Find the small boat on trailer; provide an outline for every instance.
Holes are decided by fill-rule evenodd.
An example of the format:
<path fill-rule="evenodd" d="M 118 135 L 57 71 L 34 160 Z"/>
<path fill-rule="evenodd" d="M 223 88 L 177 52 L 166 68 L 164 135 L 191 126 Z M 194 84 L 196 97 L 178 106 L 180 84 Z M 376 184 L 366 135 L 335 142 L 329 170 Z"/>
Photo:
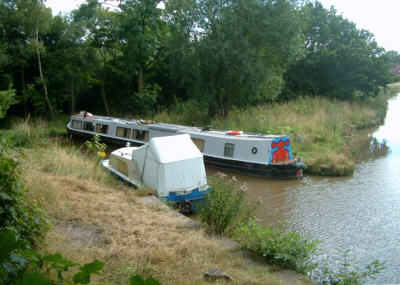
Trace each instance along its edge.
<path fill-rule="evenodd" d="M 194 143 L 204 155 L 204 162 L 208 165 L 244 174 L 268 178 L 282 179 L 301 178 L 306 165 L 299 160 L 294 158 L 291 148 L 291 139 L 287 136 L 250 133 L 239 131 L 224 131 L 214 130 L 209 127 L 203 128 L 161 123 L 152 121 L 125 119 L 93 115 L 82 111 L 80 114 L 72 115 L 67 126 L 69 135 L 83 137 L 87 139 L 97 134 L 104 142 L 125 146 L 128 142 L 135 145 L 143 145 L 153 138 L 184 134 L 188 134 Z"/>
<path fill-rule="evenodd" d="M 145 186 L 156 191 L 158 196 L 166 201 L 175 203 L 178 209 L 182 212 L 186 214 L 197 211 L 206 197 L 209 191 L 202 153 L 198 149 L 187 134 L 182 135 L 152 138 L 149 142 L 142 146 L 138 147 L 125 147 L 112 152 L 109 159 L 102 161 L 102 167 L 108 170 L 113 176 L 117 176 L 119 179 L 137 188 Z"/>

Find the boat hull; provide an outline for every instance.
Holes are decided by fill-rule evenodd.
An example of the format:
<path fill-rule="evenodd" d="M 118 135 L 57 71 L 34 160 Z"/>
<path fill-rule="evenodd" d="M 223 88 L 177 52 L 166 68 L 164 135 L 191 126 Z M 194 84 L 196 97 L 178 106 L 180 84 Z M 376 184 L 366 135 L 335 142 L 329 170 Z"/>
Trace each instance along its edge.
<path fill-rule="evenodd" d="M 204 153 L 204 161 L 206 165 L 214 168 L 223 169 L 234 172 L 263 178 L 280 179 L 291 179 L 302 178 L 304 170 L 295 163 L 277 164 L 264 164 L 242 161 L 225 159 L 209 156 Z M 121 146 L 125 146 L 128 142 L 133 146 L 137 146 L 144 145 L 133 141 L 112 137 L 99 134 L 103 142 L 109 145 L 118 147 Z M 68 135 L 73 137 L 87 140 L 92 138 L 93 134 L 80 131 L 77 131 L 67 128 Z"/>
<path fill-rule="evenodd" d="M 188 193 L 178 194 L 174 192 L 170 192 L 168 196 L 159 197 L 167 202 L 171 202 L 174 203 L 181 213 L 186 214 L 198 213 L 203 206 L 206 200 L 206 198 L 210 190 L 208 187 L 206 190 L 201 191 L 197 188 L 189 191 L 185 191 Z M 136 189 L 142 185 L 138 182 L 130 179 L 118 171 L 113 168 L 109 166 L 109 159 L 101 161 L 101 166 L 113 176 L 117 178 L 121 181 Z"/>
<path fill-rule="evenodd" d="M 264 178 L 285 179 L 294 179 L 302 177 L 303 173 L 302 169 L 297 166 L 296 163 L 284 164 L 267 164 L 269 165 L 241 161 L 221 159 L 204 155 L 204 159 L 206 164 L 215 168 L 221 168 L 226 169 L 230 171 L 235 172 L 242 174 L 260 177 Z"/>

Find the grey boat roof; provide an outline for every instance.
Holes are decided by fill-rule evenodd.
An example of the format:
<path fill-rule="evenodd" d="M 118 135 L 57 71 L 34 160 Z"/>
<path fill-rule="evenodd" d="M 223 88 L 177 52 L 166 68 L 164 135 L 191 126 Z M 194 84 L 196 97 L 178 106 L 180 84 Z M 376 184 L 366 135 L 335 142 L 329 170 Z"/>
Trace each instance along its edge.
<path fill-rule="evenodd" d="M 234 135 L 229 135 L 227 131 L 200 128 L 198 127 L 192 127 L 180 125 L 172 124 L 141 120 L 129 119 L 123 119 L 119 118 L 102 116 L 94 115 L 84 117 L 82 114 L 77 114 L 72 116 L 73 117 L 84 118 L 98 121 L 106 123 L 113 123 L 121 125 L 127 125 L 142 126 L 152 130 L 176 132 L 184 133 L 202 136 L 224 137 L 225 138 L 229 137 L 242 138 L 258 140 L 271 139 L 278 138 L 286 136 L 284 135 L 275 135 L 258 133 L 244 132 L 242 134 Z"/>

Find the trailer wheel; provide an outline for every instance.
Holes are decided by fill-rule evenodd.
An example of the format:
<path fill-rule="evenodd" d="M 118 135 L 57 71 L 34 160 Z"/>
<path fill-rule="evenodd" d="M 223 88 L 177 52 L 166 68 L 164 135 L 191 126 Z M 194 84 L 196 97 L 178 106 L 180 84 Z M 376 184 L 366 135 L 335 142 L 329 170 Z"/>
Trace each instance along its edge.
<path fill-rule="evenodd" d="M 192 203 L 189 201 L 184 201 L 180 203 L 179 204 L 178 209 L 179 207 L 179 212 L 184 214 L 187 215 L 192 213 Z"/>

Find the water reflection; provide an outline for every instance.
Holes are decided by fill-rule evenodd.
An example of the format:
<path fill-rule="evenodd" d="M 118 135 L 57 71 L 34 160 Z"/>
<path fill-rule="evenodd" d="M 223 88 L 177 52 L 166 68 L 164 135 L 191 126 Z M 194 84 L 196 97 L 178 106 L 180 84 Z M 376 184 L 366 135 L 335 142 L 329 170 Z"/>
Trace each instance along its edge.
<path fill-rule="evenodd" d="M 380 142 L 385 142 L 390 149 L 390 156 L 400 156 L 400 133 L 399 129 L 400 117 L 400 96 L 397 96 L 389 101 L 388 112 L 385 121 L 384 125 L 383 125 L 375 132 L 373 136 Z"/>
<path fill-rule="evenodd" d="M 372 159 L 376 159 L 387 156 L 389 152 L 389 148 L 387 144 L 386 140 L 380 141 L 374 136 L 371 133 L 371 131 L 363 131 L 362 133 L 358 134 L 356 139 L 357 143 L 355 149 L 355 158 L 357 163 L 365 162 Z"/>

